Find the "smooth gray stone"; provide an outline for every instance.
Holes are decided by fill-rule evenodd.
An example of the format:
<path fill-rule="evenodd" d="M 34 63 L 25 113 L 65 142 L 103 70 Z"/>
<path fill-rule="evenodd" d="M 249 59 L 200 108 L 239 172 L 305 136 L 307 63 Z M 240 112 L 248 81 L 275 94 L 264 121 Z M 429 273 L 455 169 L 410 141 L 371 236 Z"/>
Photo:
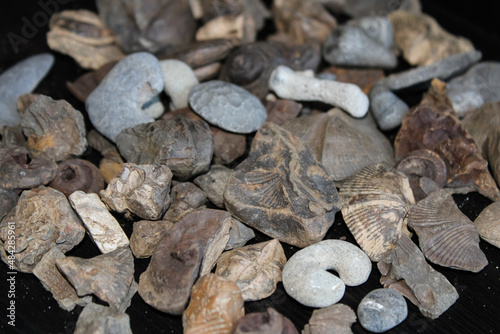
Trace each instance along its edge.
<path fill-rule="evenodd" d="M 397 59 L 390 49 L 383 46 L 379 41 L 368 36 L 361 28 L 348 25 L 335 29 L 323 44 L 323 58 L 329 63 L 333 65 L 354 66 L 388 68 L 394 68 L 397 64 Z"/>
<path fill-rule="evenodd" d="M 96 129 L 114 143 L 117 135 L 123 130 L 140 124 L 153 122 L 154 118 L 147 114 L 142 108 L 144 104 L 160 93 L 163 89 L 164 84 L 162 72 L 158 60 L 151 53 L 139 52 L 130 55 L 118 62 L 94 91 L 88 97 L 86 101 L 86 107 L 90 120 Z"/>
<path fill-rule="evenodd" d="M 267 118 L 267 113 L 266 109 L 257 97 L 246 90 L 236 85 L 222 81 L 215 80 L 197 85 L 192 88 L 189 94 L 189 103 L 195 112 L 201 116 L 209 123 L 220 127 L 225 130 L 240 133 L 250 133 L 258 130 Z"/>
<path fill-rule="evenodd" d="M 482 54 L 478 50 L 469 52 L 453 55 L 429 66 L 420 67 L 391 75 L 378 81 L 372 88 L 369 95 L 370 101 L 371 111 L 380 129 L 384 131 L 393 129 L 400 125 L 405 115 L 409 110 L 409 107 L 392 92 L 431 82 L 430 81 L 435 78 L 445 81 L 462 72 L 481 59 Z"/>
<path fill-rule="evenodd" d="M 361 301 L 358 307 L 357 312 L 358 318 L 361 324 L 366 330 L 378 333 L 384 332 L 396 326 L 405 320 L 408 313 L 406 300 L 400 293 L 393 289 L 387 288 L 381 288 L 372 291 L 365 296 Z"/>
<path fill-rule="evenodd" d="M 50 54 L 44 53 L 29 57 L 17 63 L 5 71 L 0 76 L 0 128 L 4 126 L 15 126 L 22 120 L 17 109 L 17 100 L 20 95 L 26 94 L 32 92 L 42 79 L 44 78 L 51 68 L 54 62 L 54 57 Z"/>
<path fill-rule="evenodd" d="M 468 112 L 479 108 L 485 103 L 491 103 L 500 101 L 499 76 L 500 78 L 500 62 L 481 62 L 471 67 L 465 74 L 454 78 L 447 83 L 447 92 L 455 111 L 460 118 Z"/>
<path fill-rule="evenodd" d="M 368 16 L 348 21 L 347 25 L 353 26 L 362 29 L 365 34 L 374 40 L 378 41 L 381 45 L 388 49 L 392 47 L 394 39 L 394 30 L 392 24 L 386 16 Z"/>

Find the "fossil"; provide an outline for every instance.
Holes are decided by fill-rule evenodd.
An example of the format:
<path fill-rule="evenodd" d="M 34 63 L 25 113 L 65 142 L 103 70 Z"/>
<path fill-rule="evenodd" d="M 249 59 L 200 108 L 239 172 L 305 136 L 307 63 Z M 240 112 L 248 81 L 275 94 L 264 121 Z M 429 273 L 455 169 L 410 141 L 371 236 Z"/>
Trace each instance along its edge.
<path fill-rule="evenodd" d="M 130 320 L 128 314 L 120 312 L 115 309 L 97 304 L 93 303 L 89 303 L 82 311 L 79 316 L 74 333 L 76 334 L 99 333 L 111 333 L 132 334 L 132 331 L 130 327 Z"/>
<path fill-rule="evenodd" d="M 329 334 L 333 332 L 339 334 L 352 334 L 351 325 L 356 322 L 356 315 L 350 307 L 344 304 L 338 303 L 327 307 L 314 310 L 309 321 L 305 326 L 301 334 Z"/>
<path fill-rule="evenodd" d="M 488 159 L 488 149 L 485 144 L 490 133 L 491 132 L 500 127 L 500 101 L 495 103 L 486 103 L 481 107 L 468 113 L 462 120 L 461 123 L 465 129 L 470 135 L 473 138 L 479 152 L 486 159 Z"/>
<path fill-rule="evenodd" d="M 206 194 L 209 200 L 215 205 L 220 208 L 224 208 L 224 199 L 223 195 L 226 187 L 227 181 L 233 171 L 228 168 L 222 165 L 217 165 L 213 164 L 215 165 L 211 165 L 209 171 L 205 174 L 203 174 L 194 179 L 194 183 L 202 189 Z"/>
<path fill-rule="evenodd" d="M 482 211 L 479 215 L 474 221 L 474 223 L 481 238 L 493 245 L 500 248 L 500 219 L 499 221 L 500 213 L 500 202 L 497 201 L 491 204 Z"/>
<path fill-rule="evenodd" d="M 130 247 L 135 257 L 140 258 L 145 258 L 150 257 L 153 253 L 155 248 L 165 233 L 173 227 L 173 223 L 165 220 L 155 221 L 142 220 L 133 223 L 133 231 L 130 240 Z"/>
<path fill-rule="evenodd" d="M 284 99 L 278 99 L 274 100 L 266 100 L 265 104 L 267 111 L 268 115 L 266 121 L 275 123 L 281 125 L 289 120 L 295 119 L 299 114 L 302 109 L 302 104 L 296 102 L 292 100 Z"/>
<path fill-rule="evenodd" d="M 247 314 L 237 321 L 233 328 L 233 334 L 299 334 L 293 323 L 287 318 L 278 312 L 274 308 L 270 307 L 264 312 L 251 313 Z"/>
<path fill-rule="evenodd" d="M 86 193 L 97 193 L 104 189 L 104 178 L 99 169 L 89 161 L 81 159 L 71 159 L 61 162 L 58 166 L 57 174 L 48 186 L 57 190 L 68 196 L 75 191 L 80 190 Z"/>
<path fill-rule="evenodd" d="M 199 188 L 191 182 L 174 182 L 171 192 L 172 201 L 169 208 L 162 217 L 163 220 L 167 220 L 173 223 L 178 221 L 190 213 L 200 209 L 205 208 L 207 201 L 207 197 L 204 191 Z"/>

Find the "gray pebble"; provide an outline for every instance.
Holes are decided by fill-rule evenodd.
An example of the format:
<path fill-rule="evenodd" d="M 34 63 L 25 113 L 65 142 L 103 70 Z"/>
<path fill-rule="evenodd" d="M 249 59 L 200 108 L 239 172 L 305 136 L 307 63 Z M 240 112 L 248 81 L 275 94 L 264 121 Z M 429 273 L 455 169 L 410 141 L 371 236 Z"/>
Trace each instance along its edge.
<path fill-rule="evenodd" d="M 378 333 L 384 332 L 398 325 L 406 319 L 408 313 L 407 306 L 405 299 L 400 293 L 393 289 L 387 288 L 382 288 L 371 291 L 361 301 L 358 307 L 357 312 L 358 318 L 362 326 L 367 330 Z"/>
<path fill-rule="evenodd" d="M 378 41 L 381 45 L 388 49 L 392 47 L 394 39 L 394 32 L 392 24 L 386 16 L 373 16 L 369 16 L 360 18 L 348 21 L 346 25 L 354 26 L 362 29 L 365 34 L 374 40 Z"/>
<path fill-rule="evenodd" d="M 189 103 L 195 112 L 204 118 L 207 122 L 220 127 L 225 130 L 240 133 L 250 133 L 259 129 L 262 124 L 267 120 L 267 114 L 266 109 L 257 97 L 240 87 L 224 81 L 213 80 L 205 83 L 202 83 L 192 88 L 189 95 Z"/>
<path fill-rule="evenodd" d="M 142 109 L 143 105 L 163 90 L 163 75 L 157 59 L 151 54 L 144 52 L 139 52 L 128 56 L 115 65 L 100 84 L 87 98 L 86 105 L 90 120 L 97 130 L 114 142 L 117 135 L 124 129 L 145 123 L 154 122 L 153 118 Z"/>
<path fill-rule="evenodd" d="M 21 118 L 17 110 L 17 100 L 20 95 L 31 93 L 34 89 L 45 76 L 51 68 L 54 62 L 54 58 L 51 54 L 43 53 L 27 58 L 11 67 L 5 71 L 0 75 L 0 128 L 4 126 L 15 126 L 20 122 Z"/>
<path fill-rule="evenodd" d="M 397 60 L 394 54 L 377 40 L 370 38 L 361 28 L 353 26 L 343 26 L 333 31 L 323 45 L 323 56 L 326 61 L 333 65 L 359 66 L 368 67 L 393 68 L 397 65 Z"/>

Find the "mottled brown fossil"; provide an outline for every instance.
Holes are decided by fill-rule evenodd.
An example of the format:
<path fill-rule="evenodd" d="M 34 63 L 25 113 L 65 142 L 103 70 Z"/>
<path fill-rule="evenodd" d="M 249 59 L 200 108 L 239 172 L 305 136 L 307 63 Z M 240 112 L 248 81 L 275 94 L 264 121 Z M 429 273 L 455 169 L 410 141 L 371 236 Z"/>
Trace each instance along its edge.
<path fill-rule="evenodd" d="M 79 159 L 71 159 L 61 162 L 58 166 L 57 173 L 53 181 L 48 186 L 60 191 L 67 196 L 71 195 L 75 191 L 80 190 L 86 193 L 97 193 L 104 189 L 104 179 L 100 170 L 93 164 L 87 160 Z"/>
<path fill-rule="evenodd" d="M 287 318 L 278 312 L 274 308 L 270 307 L 265 312 L 251 313 L 246 315 L 240 319 L 238 321 L 234 327 L 232 334 L 299 334 L 293 323 Z"/>
<path fill-rule="evenodd" d="M 338 303 L 325 308 L 318 309 L 314 310 L 308 324 L 306 324 L 302 334 L 327 334 L 331 333 L 342 334 L 348 334 L 352 333 L 351 329 L 351 325 L 356 322 L 356 315 L 350 307 L 344 304 Z"/>

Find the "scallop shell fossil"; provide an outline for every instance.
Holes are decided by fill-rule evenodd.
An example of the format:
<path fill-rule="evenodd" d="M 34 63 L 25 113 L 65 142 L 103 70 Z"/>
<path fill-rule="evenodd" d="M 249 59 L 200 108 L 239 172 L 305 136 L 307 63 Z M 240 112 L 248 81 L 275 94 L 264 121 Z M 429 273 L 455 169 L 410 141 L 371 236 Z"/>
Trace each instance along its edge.
<path fill-rule="evenodd" d="M 476 228 L 472 222 L 459 210 L 450 194 L 445 190 L 440 190 L 430 194 L 427 198 L 422 200 L 412 207 L 409 213 L 408 220 L 408 226 L 415 230 L 419 238 L 419 244 L 426 258 L 434 263 L 447 267 L 475 272 L 478 272 L 486 266 L 488 262 L 484 254 L 479 247 L 479 236 Z"/>
<path fill-rule="evenodd" d="M 347 225 L 356 240 L 372 261 L 379 261 L 384 254 L 393 249 L 402 232 L 407 229 L 403 226 L 403 220 L 414 201 L 413 195 L 407 178 L 404 174 L 385 164 L 381 163 L 366 167 L 346 182 L 340 190 L 340 195 L 343 204 L 342 214 Z"/>

